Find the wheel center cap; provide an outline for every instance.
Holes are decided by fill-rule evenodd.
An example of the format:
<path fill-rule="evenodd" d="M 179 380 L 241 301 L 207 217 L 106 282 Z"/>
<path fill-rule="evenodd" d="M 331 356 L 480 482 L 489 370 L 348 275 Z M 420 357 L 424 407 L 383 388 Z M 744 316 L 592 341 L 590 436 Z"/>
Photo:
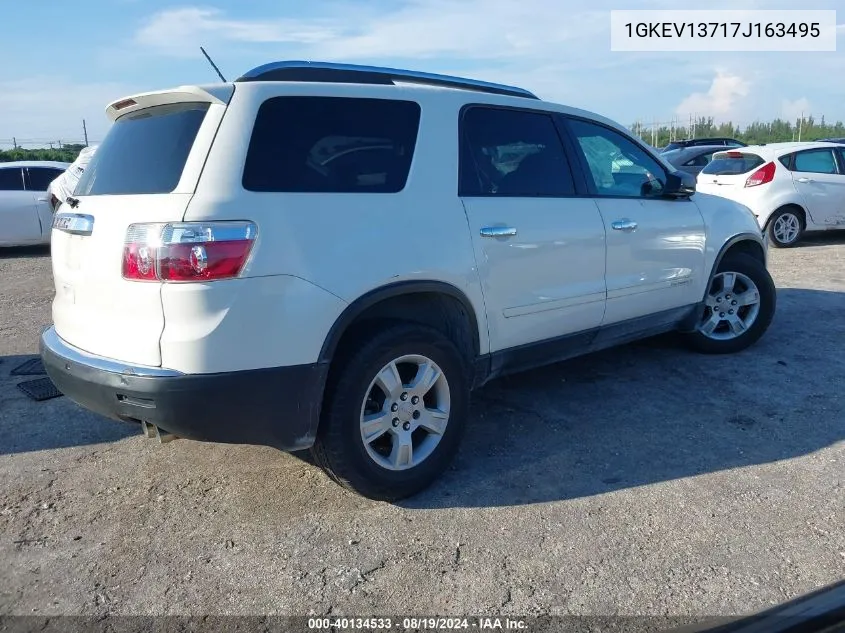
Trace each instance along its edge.
<path fill-rule="evenodd" d="M 397 416 L 400 420 L 404 422 L 408 422 L 412 419 L 414 408 L 412 404 L 408 401 L 398 403 L 399 407 L 397 412 Z"/>

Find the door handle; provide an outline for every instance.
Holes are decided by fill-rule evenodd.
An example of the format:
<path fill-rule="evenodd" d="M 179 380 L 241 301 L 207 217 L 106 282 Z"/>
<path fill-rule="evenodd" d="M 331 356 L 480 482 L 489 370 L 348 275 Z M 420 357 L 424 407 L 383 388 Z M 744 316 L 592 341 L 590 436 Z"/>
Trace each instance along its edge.
<path fill-rule="evenodd" d="M 41 202 L 47 202 L 48 200 L 48 198 L 46 197 L 40 197 L 36 199 L 38 200 L 36 201 Z"/>
<path fill-rule="evenodd" d="M 614 230 L 629 232 L 635 231 L 637 227 L 637 223 L 630 220 L 625 219 L 625 220 L 614 221 L 611 225 Z"/>
<path fill-rule="evenodd" d="M 497 227 L 482 227 L 479 234 L 483 237 L 498 237 L 517 236 L 517 229 L 513 227 L 495 226 Z"/>
<path fill-rule="evenodd" d="M 801 177 L 796 180 L 800 183 L 811 183 L 815 181 L 812 178 L 802 177 Z"/>

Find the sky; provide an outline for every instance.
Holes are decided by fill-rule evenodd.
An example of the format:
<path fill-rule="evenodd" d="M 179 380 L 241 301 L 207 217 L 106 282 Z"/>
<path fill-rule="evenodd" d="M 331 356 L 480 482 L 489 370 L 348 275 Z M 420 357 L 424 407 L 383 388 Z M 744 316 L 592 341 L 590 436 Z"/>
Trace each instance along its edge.
<path fill-rule="evenodd" d="M 110 125 L 103 112 L 108 102 L 134 93 L 188 84 L 213 82 L 218 79 L 198 49 L 204 45 L 228 80 L 270 60 L 301 59 L 380 65 L 471 77 L 528 88 L 544 99 L 594 111 L 625 124 L 688 121 L 691 113 L 745 125 L 754 121 L 824 115 L 827 121 L 845 120 L 845 8 L 838 13 L 837 52 L 649 53 L 612 52 L 610 44 L 610 9 L 794 9 L 792 0 L 713 0 L 702 5 L 666 0 L 591 1 L 553 0 L 277 0 L 178 2 L 163 0 L 92 0 L 52 3 L 0 0 L 6 62 L 0 66 L 0 149 L 11 145 L 12 136 L 26 143 L 51 140 L 76 141 L 82 139 L 82 119 L 86 120 L 90 142 L 100 141 Z M 836 9 L 841 0 L 809 0 L 805 9 Z"/>

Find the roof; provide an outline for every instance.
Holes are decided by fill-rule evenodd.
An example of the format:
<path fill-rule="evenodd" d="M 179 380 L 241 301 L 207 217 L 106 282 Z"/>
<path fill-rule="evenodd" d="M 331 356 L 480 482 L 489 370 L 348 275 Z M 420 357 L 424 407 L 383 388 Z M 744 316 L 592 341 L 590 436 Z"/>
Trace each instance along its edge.
<path fill-rule="evenodd" d="M 840 147 L 836 143 L 816 141 L 806 141 L 804 142 L 787 142 L 773 143 L 743 147 L 732 148 L 726 147 L 724 151 L 738 151 L 747 152 L 752 151 L 760 154 L 773 155 L 783 155 L 795 151 L 804 149 L 827 148 Z"/>
<path fill-rule="evenodd" d="M 56 168 L 64 170 L 68 168 L 71 163 L 52 161 L 42 161 L 35 160 L 31 161 L 20 161 L 4 162 L 0 163 L 0 168 L 14 168 L 37 167 L 43 167 Z"/>
<path fill-rule="evenodd" d="M 699 145 L 678 147 L 663 153 L 667 154 L 671 154 L 674 156 L 698 155 L 712 151 L 723 151 L 745 149 L 744 147 L 729 147 L 722 144 L 717 144 L 713 145 Z"/>
<path fill-rule="evenodd" d="M 662 158 L 674 166 L 677 167 L 687 161 L 707 153 L 723 151 L 730 148 L 723 145 L 705 145 L 699 146 L 681 147 L 665 151 L 661 153 Z"/>

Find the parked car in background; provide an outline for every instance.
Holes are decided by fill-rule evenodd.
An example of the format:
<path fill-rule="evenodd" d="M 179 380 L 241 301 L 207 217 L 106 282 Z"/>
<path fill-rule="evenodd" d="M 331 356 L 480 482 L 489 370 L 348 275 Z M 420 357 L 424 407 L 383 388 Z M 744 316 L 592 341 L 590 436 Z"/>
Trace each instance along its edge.
<path fill-rule="evenodd" d="M 702 169 L 697 178 L 697 190 L 732 199 L 750 208 L 769 237 L 771 244 L 777 247 L 787 247 L 796 244 L 805 232 L 845 229 L 845 146 L 827 142 L 793 142 L 750 146 L 716 153 L 710 163 Z"/>
<path fill-rule="evenodd" d="M 673 150 L 687 147 L 715 145 L 718 146 L 729 146 L 742 147 L 747 145 L 741 141 L 726 137 L 715 137 L 711 138 L 700 138 L 680 140 L 673 141 L 666 145 L 662 150 L 663 153 Z"/>
<path fill-rule="evenodd" d="M 47 195 L 50 206 L 54 212 L 58 209 L 60 205 L 66 203 L 67 197 L 71 196 L 81 176 L 96 150 L 97 145 L 92 145 L 82 149 L 76 159 L 71 163 L 67 169 L 54 180 L 50 184 L 47 191 Z"/>
<path fill-rule="evenodd" d="M 823 139 L 820 139 L 816 142 L 827 142 L 845 145 L 845 138 L 827 138 Z"/>
<path fill-rule="evenodd" d="M 725 150 L 725 145 L 697 145 L 693 146 L 681 148 L 668 151 L 662 153 L 662 158 L 667 161 L 676 168 L 696 176 L 710 161 L 714 153 Z"/>
<path fill-rule="evenodd" d="M 741 204 L 695 192 L 695 178 L 672 168 L 616 123 L 596 114 L 544 101 L 522 88 L 386 68 L 284 61 L 255 68 L 233 83 L 182 87 L 119 99 L 106 108 L 113 123 L 75 190 L 73 213 L 56 213 L 52 241 L 54 283 L 53 325 L 41 335 L 42 357 L 47 373 L 63 394 L 91 410 L 115 419 L 134 421 L 150 436 L 275 446 L 285 451 L 312 448 L 315 460 L 335 481 L 373 499 L 395 500 L 422 490 L 449 467 L 469 419 L 470 391 L 497 377 L 673 330 L 702 353 L 727 354 L 746 349 L 765 334 L 776 308 L 776 290 L 766 267 L 766 245 L 753 216 Z"/>
<path fill-rule="evenodd" d="M 47 161 L 19 161 L 15 162 L 0 163 L 0 246 L 17 246 L 49 243 L 53 216 L 47 192 L 50 183 L 67 169 L 71 163 Z"/>

